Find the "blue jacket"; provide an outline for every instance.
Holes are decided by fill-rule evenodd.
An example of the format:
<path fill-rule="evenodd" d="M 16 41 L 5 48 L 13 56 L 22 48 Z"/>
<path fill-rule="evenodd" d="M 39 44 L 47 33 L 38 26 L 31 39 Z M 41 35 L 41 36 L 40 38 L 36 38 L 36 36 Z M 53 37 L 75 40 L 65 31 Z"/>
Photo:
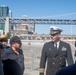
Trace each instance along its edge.
<path fill-rule="evenodd" d="M 76 75 L 76 64 L 74 64 L 69 66 L 68 66 L 60 70 L 55 74 L 57 75 Z"/>
<path fill-rule="evenodd" d="M 8 50 L 6 49 L 10 48 L 10 46 L 6 46 L 5 48 L 4 46 L 4 50 Z"/>

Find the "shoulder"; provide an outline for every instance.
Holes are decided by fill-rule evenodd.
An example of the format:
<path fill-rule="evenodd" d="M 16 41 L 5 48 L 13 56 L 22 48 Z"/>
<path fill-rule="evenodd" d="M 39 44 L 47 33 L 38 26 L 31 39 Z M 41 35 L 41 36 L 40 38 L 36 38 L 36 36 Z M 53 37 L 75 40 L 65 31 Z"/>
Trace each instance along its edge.
<path fill-rule="evenodd" d="M 70 46 L 70 44 L 66 42 L 62 41 L 59 42 L 63 44 L 66 46 Z"/>
<path fill-rule="evenodd" d="M 6 60 L 10 57 L 9 56 L 12 52 L 11 53 L 11 48 L 8 48 L 8 49 L 4 51 L 4 52 L 1 56 L 2 60 Z"/>
<path fill-rule="evenodd" d="M 49 41 L 51 42 L 47 42 L 42 46 L 45 48 L 46 48 L 53 44 L 53 42 Z"/>
<path fill-rule="evenodd" d="M 22 56 L 23 54 L 23 50 L 21 49 L 19 49 L 19 52 Z"/>
<path fill-rule="evenodd" d="M 6 54 L 11 53 L 13 52 L 11 48 L 9 47 L 6 51 L 5 49 L 5 53 L 8 53 Z"/>

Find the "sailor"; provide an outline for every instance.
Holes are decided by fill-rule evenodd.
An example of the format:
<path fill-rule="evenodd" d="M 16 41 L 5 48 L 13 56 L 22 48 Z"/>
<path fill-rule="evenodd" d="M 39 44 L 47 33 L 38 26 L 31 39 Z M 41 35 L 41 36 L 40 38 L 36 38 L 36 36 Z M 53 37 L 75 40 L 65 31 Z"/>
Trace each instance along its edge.
<path fill-rule="evenodd" d="M 40 66 L 40 75 L 44 75 L 46 65 L 45 67 L 46 61 L 47 61 L 46 75 L 55 75 L 58 70 L 66 66 L 66 58 L 67 60 L 68 65 L 69 65 L 73 64 L 73 60 L 71 50 L 71 48 L 69 44 L 60 40 L 61 34 L 62 31 L 64 31 L 60 28 L 55 26 L 51 26 L 50 29 L 51 41 L 44 44 L 41 55 Z"/>

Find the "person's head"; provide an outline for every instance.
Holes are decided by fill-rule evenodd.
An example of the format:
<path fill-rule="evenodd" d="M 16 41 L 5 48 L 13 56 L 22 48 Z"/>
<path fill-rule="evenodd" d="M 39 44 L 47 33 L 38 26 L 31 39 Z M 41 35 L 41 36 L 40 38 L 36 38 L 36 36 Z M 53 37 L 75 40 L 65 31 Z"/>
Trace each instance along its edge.
<path fill-rule="evenodd" d="M 51 38 L 53 42 L 56 42 L 60 40 L 60 36 L 62 31 L 62 29 L 60 29 L 60 28 L 55 26 L 51 26 L 50 28 L 50 32 Z"/>
<path fill-rule="evenodd" d="M 0 35 L 0 41 L 4 48 L 6 45 L 7 47 L 8 39 L 6 35 Z"/>
<path fill-rule="evenodd" d="M 20 48 L 22 44 L 20 38 L 18 36 L 14 36 L 10 38 L 10 44 L 12 48 L 16 49 Z"/>

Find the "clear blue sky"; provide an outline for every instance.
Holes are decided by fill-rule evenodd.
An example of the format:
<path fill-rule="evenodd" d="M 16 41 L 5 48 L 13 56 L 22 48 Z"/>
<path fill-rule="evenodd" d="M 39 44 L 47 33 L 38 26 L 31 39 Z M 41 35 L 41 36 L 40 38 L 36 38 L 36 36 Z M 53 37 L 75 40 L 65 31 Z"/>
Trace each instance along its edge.
<path fill-rule="evenodd" d="M 65 14 L 72 13 L 76 12 L 76 0 L 0 0 L 0 5 L 4 5 L 8 6 L 11 11 L 12 9 L 13 17 L 17 17 L 21 18 L 23 16 L 21 15 L 26 15 L 30 18 L 34 18 L 35 16 L 35 18 L 40 17 L 47 17 L 57 15 Z M 63 33 L 61 34 L 76 34 L 76 25 L 71 26 L 73 25 L 55 25 L 53 26 L 58 26 L 62 28 L 63 29 Z M 36 33 L 43 34 L 43 33 L 48 34 L 49 34 L 50 30 L 49 27 L 52 25 L 36 25 L 35 28 Z"/>

